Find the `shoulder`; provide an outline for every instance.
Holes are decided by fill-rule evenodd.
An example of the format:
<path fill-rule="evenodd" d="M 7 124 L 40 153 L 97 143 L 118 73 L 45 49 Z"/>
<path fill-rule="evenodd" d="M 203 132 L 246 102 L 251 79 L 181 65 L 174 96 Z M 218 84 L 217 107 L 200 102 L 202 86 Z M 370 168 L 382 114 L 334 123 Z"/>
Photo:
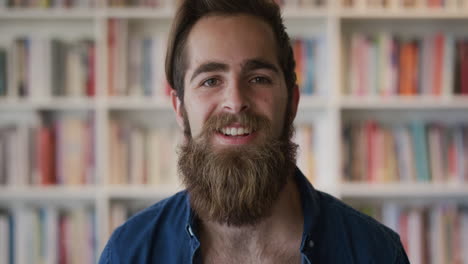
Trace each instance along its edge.
<path fill-rule="evenodd" d="M 187 193 L 182 191 L 143 210 L 130 218 L 122 225 L 114 231 L 103 252 L 99 263 L 127 263 L 128 260 L 134 263 L 146 263 L 147 258 L 151 258 L 152 251 L 159 249 L 165 246 L 163 241 L 172 241 L 176 237 L 180 235 L 184 229 L 185 221 L 190 210 L 187 204 Z"/>
<path fill-rule="evenodd" d="M 323 227 L 322 238 L 329 245 L 341 246 L 340 250 L 343 255 L 355 260 L 359 263 L 406 263 L 405 261 L 399 262 L 402 259 L 406 259 L 406 255 L 403 248 L 398 234 L 389 228 L 370 217 L 356 210 L 330 195 L 318 191 L 320 199 L 320 226 Z"/>

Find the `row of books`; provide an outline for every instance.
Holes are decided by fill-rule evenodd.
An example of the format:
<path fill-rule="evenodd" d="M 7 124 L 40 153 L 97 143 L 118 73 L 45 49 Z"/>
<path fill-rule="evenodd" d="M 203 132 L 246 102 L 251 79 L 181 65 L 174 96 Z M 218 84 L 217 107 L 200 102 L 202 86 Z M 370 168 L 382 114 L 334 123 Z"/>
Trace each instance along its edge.
<path fill-rule="evenodd" d="M 108 0 L 108 5 L 111 7 L 145 7 L 158 8 L 162 8 L 167 7 L 173 3 L 171 3 L 172 1 L 170 0 Z"/>
<path fill-rule="evenodd" d="M 166 7 L 173 3 L 167 0 L 109 0 L 109 6 L 114 7 L 155 7 L 157 8 L 162 7 Z M 327 0 L 275 0 L 280 6 L 285 7 L 311 7 L 322 6 L 326 4 Z M 180 0 L 176 0 L 178 1 L 173 2 L 180 2 Z"/>
<path fill-rule="evenodd" d="M 468 95 L 468 39 L 457 38 L 450 34 L 439 33 L 432 35 L 427 35 L 420 38 L 413 38 L 399 37 L 387 32 L 382 32 L 375 34 L 354 33 L 351 37 L 351 49 L 349 55 L 349 80 L 347 94 L 359 96 L 375 95 L 386 96 L 401 95 L 405 96 L 420 95 L 428 95 L 441 96 L 455 94 L 461 94 Z"/>
<path fill-rule="evenodd" d="M 8 48 L 0 48 L 0 97 L 25 97 L 37 99 L 53 96 L 70 96 L 75 97 L 94 96 L 95 92 L 95 46 L 93 40 L 80 40 L 69 42 L 59 39 L 52 39 L 40 36 L 17 37 Z"/>
<path fill-rule="evenodd" d="M 314 138 L 315 136 L 313 126 L 304 124 L 296 126 L 296 131 L 294 136 L 293 141 L 299 145 L 298 153 L 297 154 L 297 159 L 296 163 L 298 167 L 309 180 L 313 183 L 316 179 L 317 175 L 315 167 L 316 162 L 315 159 L 315 142 Z"/>
<path fill-rule="evenodd" d="M 94 130 L 94 122 L 88 118 L 74 117 L 61 117 L 49 123 L 38 125 L 21 124 L 4 126 L 0 127 L 0 185 L 15 186 L 36 185 L 72 185 L 91 184 L 95 183 Z"/>
<path fill-rule="evenodd" d="M 446 125 L 439 123 L 425 123 L 418 121 L 413 122 L 407 125 L 392 125 L 370 121 L 360 123 L 346 124 L 343 131 L 343 149 L 344 173 L 346 181 L 387 182 L 444 182 L 457 184 L 468 182 L 468 125 Z"/>
<path fill-rule="evenodd" d="M 325 85 L 323 83 L 325 79 L 324 71 L 326 62 L 325 55 L 325 40 L 321 37 L 317 37 L 315 38 L 294 38 L 291 40 L 293 48 L 296 65 L 295 71 L 297 75 L 297 82 L 303 94 L 309 95 L 322 93 Z"/>
<path fill-rule="evenodd" d="M 410 9 L 417 8 L 452 8 L 454 9 L 459 8 L 468 7 L 468 1 L 464 0 L 342 0 L 342 6 L 350 8 L 356 7 L 375 8 L 388 8 L 397 7 Z"/>
<path fill-rule="evenodd" d="M 0 211 L 0 263 L 11 264 L 50 263 L 62 263 L 66 264 L 83 263 L 96 263 L 97 255 L 96 222 L 94 210 L 85 207 L 73 208 L 58 208 L 50 206 L 46 207 L 28 207 L 23 207 Z"/>
<path fill-rule="evenodd" d="M 411 263 L 414 264 L 438 264 L 443 263 L 447 264 L 464 263 L 468 263 L 468 220 L 468 208 L 453 203 L 439 204 L 428 206 L 419 206 L 401 205 L 393 203 L 386 203 L 381 206 L 374 205 L 362 206 L 356 206 L 359 209 L 380 221 L 398 233 Z"/>
<path fill-rule="evenodd" d="M 323 6 L 327 4 L 328 0 L 275 0 L 275 2 L 279 4 L 282 7 L 302 7 L 300 8 L 307 7 L 319 7 Z"/>
<path fill-rule="evenodd" d="M 176 153 L 177 145 L 180 141 L 180 134 L 175 127 L 151 127 L 135 124 L 129 121 L 119 121 L 114 119 L 110 121 L 109 136 L 109 168 L 110 172 L 109 179 L 110 184 L 148 184 L 152 185 L 163 184 L 167 184 L 174 185 L 178 183 L 177 170 L 177 157 Z"/>
<path fill-rule="evenodd" d="M 167 35 L 163 34 L 153 35 L 149 35 L 139 34 L 135 32 L 129 31 L 128 21 L 121 19 L 110 19 L 108 23 L 108 36 L 107 40 L 108 46 L 108 57 L 109 77 L 108 81 L 109 87 L 109 94 L 113 96 L 144 96 L 161 97 L 168 96 L 170 89 L 167 84 L 164 72 L 164 63 L 167 41 Z"/>
<path fill-rule="evenodd" d="M 96 1 L 94 0 L 0 0 L 0 7 L 17 8 L 86 8 L 93 7 Z"/>

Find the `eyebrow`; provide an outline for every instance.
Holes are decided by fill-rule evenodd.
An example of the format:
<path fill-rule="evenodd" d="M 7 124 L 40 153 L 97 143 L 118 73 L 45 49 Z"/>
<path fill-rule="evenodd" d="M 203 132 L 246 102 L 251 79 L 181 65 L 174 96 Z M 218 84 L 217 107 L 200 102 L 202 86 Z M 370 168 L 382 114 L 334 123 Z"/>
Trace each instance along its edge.
<path fill-rule="evenodd" d="M 256 70 L 263 69 L 269 70 L 274 72 L 275 73 L 279 73 L 279 69 L 273 64 L 267 61 L 262 59 L 257 58 L 255 59 L 250 59 L 245 61 L 242 66 L 242 73 L 245 73 Z"/>
<path fill-rule="evenodd" d="M 220 71 L 224 72 L 228 71 L 229 67 L 227 64 L 220 63 L 216 62 L 209 62 L 202 64 L 196 68 L 190 80 L 191 82 L 197 76 L 202 73 Z"/>

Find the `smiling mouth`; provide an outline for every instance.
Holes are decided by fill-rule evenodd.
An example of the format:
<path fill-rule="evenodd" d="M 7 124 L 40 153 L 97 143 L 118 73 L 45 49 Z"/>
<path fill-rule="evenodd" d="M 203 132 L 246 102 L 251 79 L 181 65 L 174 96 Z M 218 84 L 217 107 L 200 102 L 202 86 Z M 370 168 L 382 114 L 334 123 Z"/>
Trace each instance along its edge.
<path fill-rule="evenodd" d="M 237 126 L 229 126 L 227 127 L 222 128 L 218 130 L 217 131 L 217 132 L 229 137 L 241 137 L 248 136 L 254 132 L 255 132 L 255 130 L 249 127 Z"/>

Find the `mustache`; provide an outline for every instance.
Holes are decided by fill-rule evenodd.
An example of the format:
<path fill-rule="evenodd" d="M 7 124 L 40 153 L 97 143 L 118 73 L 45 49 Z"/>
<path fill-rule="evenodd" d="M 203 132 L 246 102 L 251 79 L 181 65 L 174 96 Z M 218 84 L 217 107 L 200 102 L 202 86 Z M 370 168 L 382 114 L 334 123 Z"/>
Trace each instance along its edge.
<path fill-rule="evenodd" d="M 211 116 L 205 123 L 199 136 L 201 138 L 207 138 L 219 131 L 223 128 L 235 123 L 245 127 L 249 128 L 253 131 L 264 130 L 268 135 L 271 130 L 271 123 L 268 118 L 262 115 L 249 112 L 243 112 L 238 114 L 226 113 L 220 113 L 216 115 Z"/>

